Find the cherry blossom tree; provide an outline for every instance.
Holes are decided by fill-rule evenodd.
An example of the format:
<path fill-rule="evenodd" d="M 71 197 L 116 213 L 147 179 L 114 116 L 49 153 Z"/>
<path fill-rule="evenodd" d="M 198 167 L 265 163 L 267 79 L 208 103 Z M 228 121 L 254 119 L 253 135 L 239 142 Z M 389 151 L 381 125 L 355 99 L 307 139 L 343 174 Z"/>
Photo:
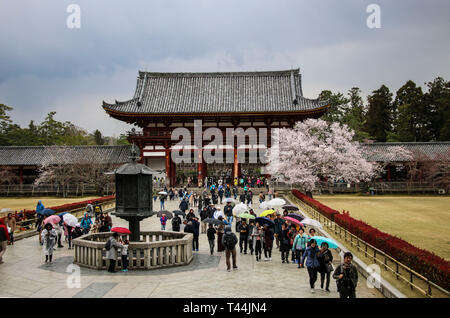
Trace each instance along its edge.
<path fill-rule="evenodd" d="M 352 141 L 354 132 L 345 125 L 334 123 L 329 124 L 322 119 L 309 119 L 302 122 L 297 122 L 293 129 L 282 128 L 275 132 L 271 148 L 266 153 L 268 163 L 266 171 L 276 177 L 283 176 L 287 183 L 296 185 L 308 192 L 313 190 L 320 178 L 326 178 L 331 181 L 359 182 L 364 181 L 369 181 L 384 171 L 385 163 L 377 163 L 366 160 L 367 155 L 358 142 Z M 407 155 L 405 148 L 400 147 L 391 154 L 395 157 L 399 151 Z"/>

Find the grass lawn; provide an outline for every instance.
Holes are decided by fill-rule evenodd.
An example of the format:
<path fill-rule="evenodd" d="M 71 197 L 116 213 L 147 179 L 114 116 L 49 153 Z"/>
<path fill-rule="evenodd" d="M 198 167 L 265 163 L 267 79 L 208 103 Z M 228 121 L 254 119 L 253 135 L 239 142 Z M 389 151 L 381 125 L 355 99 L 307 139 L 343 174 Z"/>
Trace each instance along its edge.
<path fill-rule="evenodd" d="M 62 204 L 78 202 L 95 198 L 99 197 L 97 196 L 93 197 L 83 197 L 69 198 L 47 197 L 26 197 L 22 198 L 22 197 L 15 198 L 11 197 L 5 198 L 6 197 L 0 198 L 0 210 L 4 208 L 10 208 L 15 211 L 26 209 L 35 209 L 37 204 L 38 200 L 41 200 L 44 206 L 47 207 L 62 205 Z M 0 217 L 2 217 L 4 213 L 0 213 Z"/>
<path fill-rule="evenodd" d="M 450 197 L 426 196 L 383 196 L 335 195 L 322 195 L 313 197 L 324 204 L 341 212 L 345 210 L 350 212 L 350 216 L 363 221 L 385 232 L 403 239 L 418 247 L 429 250 L 450 261 Z"/>

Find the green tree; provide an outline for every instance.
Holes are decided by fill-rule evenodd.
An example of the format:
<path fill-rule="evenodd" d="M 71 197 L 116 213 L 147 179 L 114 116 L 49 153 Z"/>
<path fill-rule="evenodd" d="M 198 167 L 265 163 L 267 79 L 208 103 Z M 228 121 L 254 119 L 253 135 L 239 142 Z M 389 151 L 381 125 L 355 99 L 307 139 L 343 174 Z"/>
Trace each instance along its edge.
<path fill-rule="evenodd" d="M 380 142 L 386 142 L 388 134 L 392 131 L 394 108 L 393 101 L 392 103 L 393 96 L 388 87 L 383 85 L 377 90 L 373 91 L 371 95 L 368 96 L 368 110 L 366 115 L 365 130 L 371 137 Z"/>
<path fill-rule="evenodd" d="M 11 111 L 12 111 L 13 108 L 4 104 L 0 104 L 0 145 L 2 146 L 6 146 L 10 145 L 10 144 L 6 135 L 7 132 L 9 128 L 12 123 L 12 121 L 7 113 Z"/>
<path fill-rule="evenodd" d="M 342 93 L 333 93 L 329 90 L 325 90 L 320 93 L 319 98 L 321 100 L 330 100 L 330 105 L 327 112 L 322 116 L 322 119 L 328 122 L 336 122 L 343 123 L 344 116 L 346 107 L 349 102 L 349 99 L 345 97 Z"/>
<path fill-rule="evenodd" d="M 450 81 L 446 81 L 441 77 L 437 77 L 434 81 L 426 83 L 429 90 L 424 94 L 423 99 L 426 106 L 428 107 L 431 120 L 431 123 L 429 129 L 433 140 L 446 141 L 450 140 Z"/>
<path fill-rule="evenodd" d="M 94 131 L 93 135 L 95 142 L 96 145 L 103 145 L 105 143 L 105 139 L 103 137 L 101 132 L 98 129 Z"/>
<path fill-rule="evenodd" d="M 358 87 L 354 87 L 349 90 L 348 94 L 349 98 L 349 102 L 344 110 L 344 113 L 342 122 L 351 128 L 355 133 L 354 140 L 361 141 L 370 138 L 369 134 L 364 131 L 365 119 L 366 110 L 363 101 L 362 97 L 360 95 L 361 91 Z"/>

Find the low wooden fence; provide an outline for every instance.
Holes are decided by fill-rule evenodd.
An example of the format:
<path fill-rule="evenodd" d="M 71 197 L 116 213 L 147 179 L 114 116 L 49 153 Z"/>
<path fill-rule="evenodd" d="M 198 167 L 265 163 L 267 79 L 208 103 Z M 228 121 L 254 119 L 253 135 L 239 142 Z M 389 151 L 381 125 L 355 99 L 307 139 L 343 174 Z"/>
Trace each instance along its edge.
<path fill-rule="evenodd" d="M 411 290 L 415 290 L 425 297 L 450 297 L 450 292 L 439 286 L 423 276 L 393 258 L 375 247 L 367 243 L 329 219 L 313 208 L 291 194 L 288 194 L 289 199 L 297 204 L 312 218 L 320 222 L 325 228 L 333 233 L 341 240 L 343 240 L 375 264 L 377 264 L 387 272 L 391 273 L 395 278 L 408 286 Z"/>
<path fill-rule="evenodd" d="M 144 270 L 176 266 L 185 265 L 189 264 L 193 260 L 192 247 L 193 234 L 188 233 L 184 233 L 165 231 L 145 231 L 140 234 L 141 242 L 129 242 L 128 251 L 129 269 L 137 269 Z M 107 240 L 112 234 L 112 232 L 96 233 L 84 235 L 72 241 L 75 251 L 74 263 L 80 266 L 99 270 L 106 269 L 109 263 L 106 257 L 106 251 L 104 247 Z M 119 252 L 116 267 L 122 268 L 122 261 Z M 121 236 L 128 238 L 126 234 Z"/>

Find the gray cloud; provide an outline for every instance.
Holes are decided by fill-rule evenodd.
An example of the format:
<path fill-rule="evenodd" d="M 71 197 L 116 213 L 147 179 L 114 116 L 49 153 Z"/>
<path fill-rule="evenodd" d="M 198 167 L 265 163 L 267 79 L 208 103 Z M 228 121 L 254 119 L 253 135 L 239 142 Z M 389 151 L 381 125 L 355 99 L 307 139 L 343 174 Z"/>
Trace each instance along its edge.
<path fill-rule="evenodd" d="M 423 1 L 419 0 L 377 1 L 348 0 L 344 1 L 236 0 L 145 1 L 131 0 L 40 0 L 0 0 L 0 44 L 0 102 L 14 106 L 13 118 L 24 125 L 31 119 L 42 120 L 47 111 L 56 110 L 58 120 L 69 120 L 91 131 L 98 127 L 108 134 L 119 134 L 128 126 L 106 116 L 101 108 L 101 101 L 125 100 L 133 96 L 137 71 L 145 67 L 150 71 L 238 71 L 301 68 L 305 95 L 315 98 L 322 89 L 346 91 L 353 86 L 360 86 L 366 94 L 386 83 L 394 92 L 409 78 L 421 84 L 438 76 L 450 78 L 450 46 L 448 39 L 450 3 L 444 0 Z M 374 2 L 380 4 L 382 11 L 382 29 L 372 31 L 366 27 L 366 6 Z M 71 3 L 78 3 L 82 10 L 80 30 L 66 29 L 67 5 Z"/>

